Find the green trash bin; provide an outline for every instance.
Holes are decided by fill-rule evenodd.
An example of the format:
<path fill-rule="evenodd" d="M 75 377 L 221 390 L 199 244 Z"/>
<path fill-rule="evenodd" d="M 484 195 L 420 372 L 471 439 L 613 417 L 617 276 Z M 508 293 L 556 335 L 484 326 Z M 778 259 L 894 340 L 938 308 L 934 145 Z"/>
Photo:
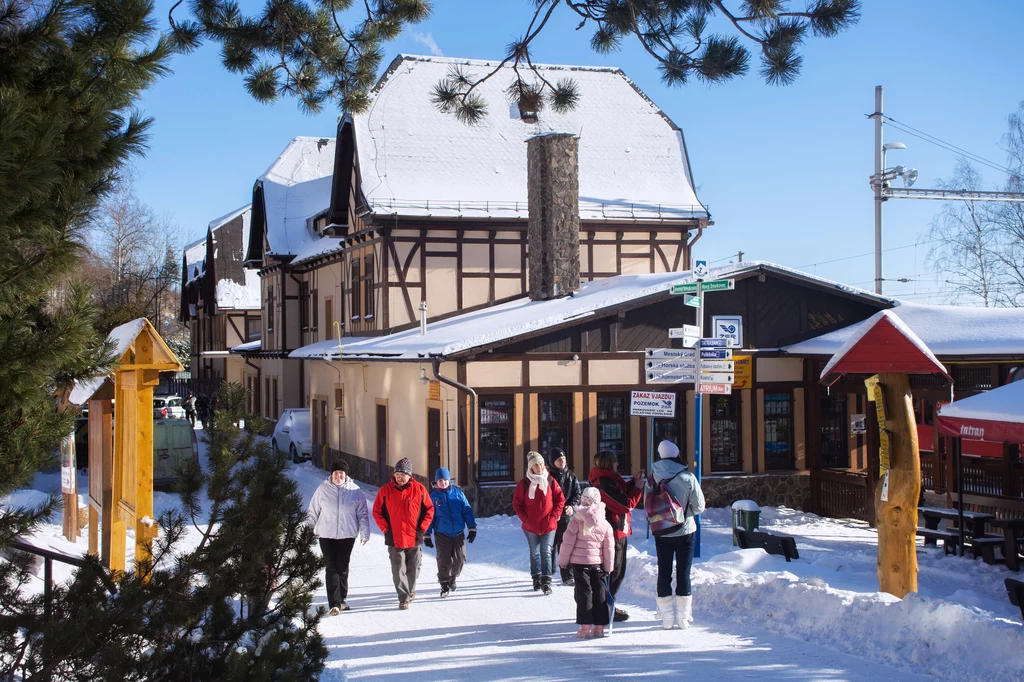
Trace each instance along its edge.
<path fill-rule="evenodd" d="M 760 507 L 754 502 L 750 500 L 740 500 L 735 502 L 731 505 L 732 513 L 732 522 L 733 534 L 732 543 L 735 547 L 738 544 L 736 539 L 735 530 L 741 528 L 746 531 L 753 531 L 759 528 Z"/>

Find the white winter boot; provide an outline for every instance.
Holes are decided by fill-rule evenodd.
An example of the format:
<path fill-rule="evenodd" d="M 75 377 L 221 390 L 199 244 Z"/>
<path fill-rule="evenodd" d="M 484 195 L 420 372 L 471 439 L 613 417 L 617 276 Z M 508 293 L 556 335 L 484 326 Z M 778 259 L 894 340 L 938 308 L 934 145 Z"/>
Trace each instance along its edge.
<path fill-rule="evenodd" d="M 673 607 L 673 596 L 670 595 L 665 597 L 656 597 L 656 602 L 659 615 L 662 620 L 662 629 L 667 630 L 672 629 L 675 621 L 675 615 Z"/>
<path fill-rule="evenodd" d="M 693 620 L 692 613 L 692 596 L 675 596 L 675 603 L 676 628 L 683 629 L 687 629 Z"/>

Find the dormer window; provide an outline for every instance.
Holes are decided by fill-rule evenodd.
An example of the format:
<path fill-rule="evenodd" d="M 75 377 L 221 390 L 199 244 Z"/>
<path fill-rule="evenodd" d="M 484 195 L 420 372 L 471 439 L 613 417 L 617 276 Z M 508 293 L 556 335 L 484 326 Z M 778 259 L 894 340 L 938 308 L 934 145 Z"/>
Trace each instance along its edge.
<path fill-rule="evenodd" d="M 316 233 L 322 235 L 325 229 L 329 223 L 328 218 L 328 212 L 326 211 L 313 218 L 313 228 Z"/>

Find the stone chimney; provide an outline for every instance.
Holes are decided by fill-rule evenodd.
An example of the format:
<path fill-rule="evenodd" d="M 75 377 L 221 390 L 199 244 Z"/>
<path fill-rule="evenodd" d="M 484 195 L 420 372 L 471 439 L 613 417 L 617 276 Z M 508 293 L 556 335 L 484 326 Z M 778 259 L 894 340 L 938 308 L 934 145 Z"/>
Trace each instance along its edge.
<path fill-rule="evenodd" d="M 527 139 L 527 171 L 529 216 L 528 233 L 528 284 L 530 300 L 544 300 L 566 295 L 579 290 L 580 284 L 579 229 L 578 137 L 571 134 L 546 134 Z"/>

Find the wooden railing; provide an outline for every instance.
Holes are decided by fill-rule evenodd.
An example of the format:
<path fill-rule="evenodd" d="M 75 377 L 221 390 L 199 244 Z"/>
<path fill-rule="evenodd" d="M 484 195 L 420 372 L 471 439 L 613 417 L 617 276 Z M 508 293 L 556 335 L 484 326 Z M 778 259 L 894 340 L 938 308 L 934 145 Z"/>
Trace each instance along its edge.
<path fill-rule="evenodd" d="M 924 489 L 940 492 L 936 487 L 935 469 L 933 459 L 922 454 L 920 462 L 921 464 L 921 484 Z"/>
<path fill-rule="evenodd" d="M 870 482 L 866 475 L 857 473 L 825 470 L 811 471 L 811 511 L 819 515 L 837 518 L 852 518 L 862 520 L 874 525 L 874 515 L 873 498 L 870 487 Z"/>

